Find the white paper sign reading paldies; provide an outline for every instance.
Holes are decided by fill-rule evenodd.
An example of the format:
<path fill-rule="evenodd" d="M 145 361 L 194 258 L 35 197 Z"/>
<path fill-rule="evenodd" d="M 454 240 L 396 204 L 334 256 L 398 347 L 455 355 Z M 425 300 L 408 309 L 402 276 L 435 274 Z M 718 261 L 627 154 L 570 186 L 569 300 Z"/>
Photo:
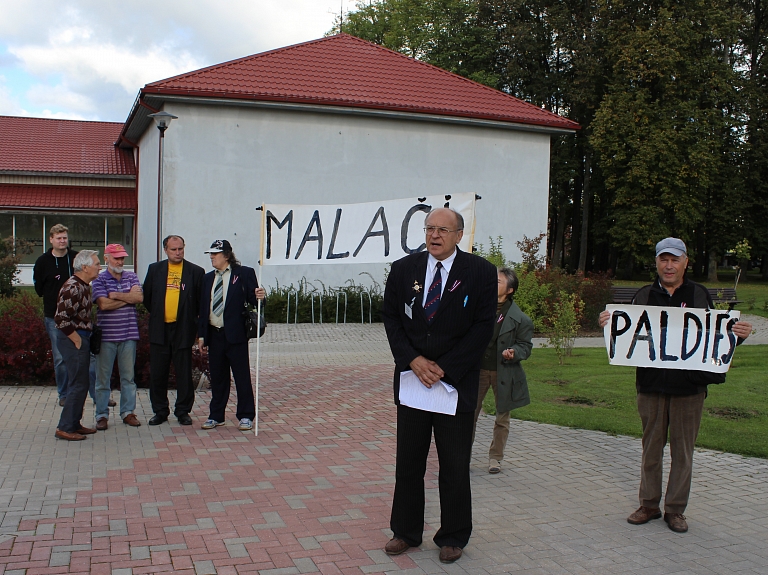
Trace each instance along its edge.
<path fill-rule="evenodd" d="M 629 305 L 608 305 L 605 309 L 611 313 L 611 318 L 603 330 L 610 364 L 617 365 L 703 371 L 722 373 L 728 372 L 738 339 L 732 332 L 732 325 L 739 320 L 740 311 Z"/>
<path fill-rule="evenodd" d="M 412 371 L 408 370 L 400 373 L 399 399 L 401 404 L 420 410 L 450 415 L 455 415 L 458 401 L 458 392 L 454 387 L 441 380 L 430 388 L 425 386 Z"/>

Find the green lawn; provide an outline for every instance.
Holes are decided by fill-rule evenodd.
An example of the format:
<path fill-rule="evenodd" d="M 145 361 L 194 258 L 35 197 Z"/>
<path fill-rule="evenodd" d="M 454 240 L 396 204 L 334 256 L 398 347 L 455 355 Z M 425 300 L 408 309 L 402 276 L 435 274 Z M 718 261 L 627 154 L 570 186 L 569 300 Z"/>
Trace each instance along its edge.
<path fill-rule="evenodd" d="M 553 349 L 535 348 L 531 357 L 524 363 L 531 394 L 531 405 L 511 412 L 514 418 L 576 428 L 602 431 L 613 434 L 641 436 L 641 427 L 635 404 L 634 368 L 610 366 L 604 348 L 578 348 L 560 367 Z M 697 446 L 751 456 L 768 458 L 768 388 L 765 384 L 765 360 L 768 355 L 768 346 L 739 346 L 725 384 L 709 386 L 709 395 L 706 401 Z M 484 405 L 486 412 L 493 413 L 493 395 L 489 393 Z"/>

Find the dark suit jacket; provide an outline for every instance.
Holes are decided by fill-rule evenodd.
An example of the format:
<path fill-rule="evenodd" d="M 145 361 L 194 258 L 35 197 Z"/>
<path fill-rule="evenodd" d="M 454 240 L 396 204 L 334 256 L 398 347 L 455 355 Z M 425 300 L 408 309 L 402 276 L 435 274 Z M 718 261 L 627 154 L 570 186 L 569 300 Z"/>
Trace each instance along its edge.
<path fill-rule="evenodd" d="M 245 266 L 231 266 L 229 282 L 223 315 L 225 336 L 229 343 L 238 343 L 247 342 L 247 335 L 243 313 L 245 301 L 254 306 L 258 303 L 254 292 L 258 285 L 255 269 Z M 211 293 L 215 276 L 215 271 L 211 271 L 204 276 L 202 287 L 202 294 L 199 311 L 199 336 L 205 340 L 204 345 L 208 346 L 208 339 L 209 317 L 211 301 Z"/>
<path fill-rule="evenodd" d="M 196 341 L 198 317 L 202 281 L 205 274 L 204 269 L 189 261 L 183 260 L 182 274 L 176 325 L 176 345 L 183 348 L 192 346 Z M 168 259 L 151 264 L 148 269 L 143 286 L 144 305 L 150 313 L 149 330 L 150 343 L 163 345 L 165 337 L 164 319 L 165 315 L 165 300 L 168 270 Z"/>
<path fill-rule="evenodd" d="M 445 373 L 444 381 L 454 386 L 459 394 L 457 412 L 475 411 L 481 358 L 492 336 L 496 310 L 498 277 L 496 267 L 480 257 L 462 252 L 457 253 L 432 324 L 428 324 L 422 303 L 428 256 L 427 251 L 407 256 L 393 263 L 386 285 L 382 315 L 395 363 L 394 386 L 395 403 L 399 405 L 399 380 L 401 371 L 410 370 L 409 363 L 420 355 L 437 363 Z M 411 319 L 405 314 L 405 305 L 413 302 Z M 418 291 L 413 287 L 417 284 L 421 287 Z"/>

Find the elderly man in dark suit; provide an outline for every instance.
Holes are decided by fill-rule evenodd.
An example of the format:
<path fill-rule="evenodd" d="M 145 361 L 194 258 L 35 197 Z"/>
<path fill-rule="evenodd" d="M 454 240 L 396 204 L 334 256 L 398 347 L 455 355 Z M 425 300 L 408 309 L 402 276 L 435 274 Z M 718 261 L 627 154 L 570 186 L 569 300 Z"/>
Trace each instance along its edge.
<path fill-rule="evenodd" d="M 393 264 L 387 282 L 384 296 L 383 319 L 395 363 L 394 398 L 397 405 L 397 435 L 396 482 L 390 524 L 394 536 L 385 547 L 386 554 L 396 555 L 422 543 L 425 504 L 424 479 L 433 430 L 438 454 L 441 524 L 433 540 L 441 548 L 440 561 L 449 563 L 459 559 L 472 531 L 471 493 L 469 472 L 475 407 L 477 402 L 480 362 L 484 351 L 492 337 L 497 295 L 497 269 L 484 259 L 463 252 L 456 247 L 463 235 L 463 218 L 455 210 L 440 208 L 430 212 L 425 221 L 427 251 L 404 257 Z M 428 389 L 442 380 L 458 390 L 458 404 L 454 416 L 412 408 L 401 404 L 399 394 L 401 373 L 411 370 Z"/>
<path fill-rule="evenodd" d="M 231 383 L 230 370 L 234 377 L 237 394 L 236 416 L 239 422 L 238 427 L 241 431 L 252 431 L 255 417 L 255 403 L 251 380 L 247 336 L 244 313 L 246 304 L 256 305 L 258 299 L 265 299 L 266 291 L 259 287 L 254 269 L 240 264 L 236 257 L 228 240 L 215 240 L 207 252 L 215 269 L 204 276 L 199 315 L 200 345 L 208 348 L 211 379 L 211 400 L 209 417 L 202 425 L 202 429 L 212 429 L 225 424 L 225 412 L 230 393 Z"/>
<path fill-rule="evenodd" d="M 177 395 L 174 413 L 181 425 L 192 425 L 190 414 L 194 403 L 195 391 L 192 379 L 192 347 L 196 340 L 201 285 L 205 272 L 201 267 L 184 259 L 184 239 L 177 235 L 170 235 L 163 240 L 163 247 L 168 259 L 150 265 L 143 284 L 144 304 L 150 313 L 149 331 L 150 345 L 150 398 L 154 415 L 149 421 L 149 425 L 159 425 L 168 420 L 170 412 L 167 390 L 170 364 L 174 364 L 176 379 Z"/>

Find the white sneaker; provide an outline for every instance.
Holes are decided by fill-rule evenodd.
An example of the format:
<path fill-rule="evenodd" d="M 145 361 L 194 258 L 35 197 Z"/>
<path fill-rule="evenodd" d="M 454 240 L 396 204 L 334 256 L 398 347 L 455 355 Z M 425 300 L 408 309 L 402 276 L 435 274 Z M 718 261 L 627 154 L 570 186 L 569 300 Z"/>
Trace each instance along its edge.
<path fill-rule="evenodd" d="M 253 424 L 251 420 L 247 418 L 244 418 L 240 420 L 238 429 L 242 431 L 249 431 L 253 429 Z"/>
<path fill-rule="evenodd" d="M 208 419 L 201 425 L 202 429 L 213 429 L 218 426 L 222 426 L 225 425 L 225 422 L 216 422 L 218 421 L 212 419 Z"/>

